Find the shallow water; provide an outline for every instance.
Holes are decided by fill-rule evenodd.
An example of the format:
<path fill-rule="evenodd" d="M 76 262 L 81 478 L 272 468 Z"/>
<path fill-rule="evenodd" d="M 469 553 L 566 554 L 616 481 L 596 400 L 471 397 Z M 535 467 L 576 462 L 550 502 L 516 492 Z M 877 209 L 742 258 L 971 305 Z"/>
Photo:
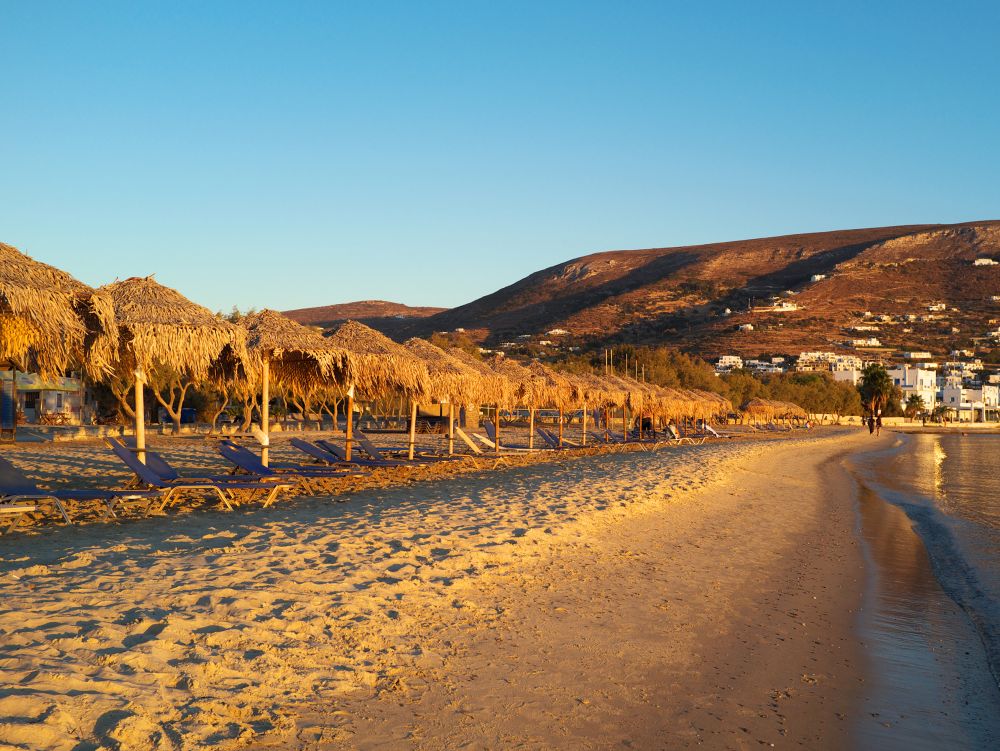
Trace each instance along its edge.
<path fill-rule="evenodd" d="M 871 574 L 859 623 L 869 663 L 869 678 L 862 691 L 863 711 L 856 732 L 859 747 L 878 749 L 992 748 L 1000 734 L 1000 692 L 990 666 L 996 651 L 997 581 L 1000 574 L 996 537 L 999 533 L 1000 480 L 992 472 L 1000 436 L 918 436 L 901 437 L 891 449 L 867 455 L 851 464 L 859 483 L 860 527 Z"/>

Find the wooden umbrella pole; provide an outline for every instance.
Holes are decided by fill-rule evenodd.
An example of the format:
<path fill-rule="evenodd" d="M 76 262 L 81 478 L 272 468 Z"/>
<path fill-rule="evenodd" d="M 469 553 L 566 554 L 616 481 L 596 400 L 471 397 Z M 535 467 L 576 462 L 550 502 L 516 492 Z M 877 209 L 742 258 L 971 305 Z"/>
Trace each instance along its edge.
<path fill-rule="evenodd" d="M 345 454 L 346 460 L 350 463 L 352 455 L 353 431 L 353 404 L 354 402 L 353 395 L 349 392 L 347 403 L 346 423 Z"/>
<path fill-rule="evenodd" d="M 261 462 L 264 466 L 268 466 L 269 456 L 269 358 L 264 357 L 262 367 L 261 424 L 261 431 L 263 435 L 261 451 Z"/>
<path fill-rule="evenodd" d="M 448 445 L 448 452 L 450 456 L 454 453 L 455 423 L 455 413 L 454 402 L 449 402 Z"/>
<path fill-rule="evenodd" d="M 582 431 L 581 436 L 582 446 L 586 447 L 587 443 L 587 406 L 584 402 L 582 413 Z"/>
<path fill-rule="evenodd" d="M 558 446 L 561 448 L 563 445 L 564 417 L 563 408 L 560 406 L 558 420 L 559 418 L 558 433 Z"/>
<path fill-rule="evenodd" d="M 141 368 L 137 368 L 135 372 L 135 402 L 134 406 L 135 414 L 135 431 L 136 453 L 140 462 L 145 463 L 145 424 L 144 394 L 145 374 Z"/>
<path fill-rule="evenodd" d="M 408 456 L 409 460 L 413 461 L 415 452 L 415 437 L 417 414 L 417 403 L 415 400 L 411 400 L 409 431 Z"/>
<path fill-rule="evenodd" d="M 627 405 L 623 405 L 622 426 L 623 424 L 623 438 L 624 442 L 628 442 L 628 419 L 627 414 L 628 410 Z"/>
<path fill-rule="evenodd" d="M 495 437 L 496 437 L 494 449 L 495 454 L 500 452 L 500 435 L 501 431 L 500 420 L 500 405 L 497 403 L 495 410 Z"/>
<path fill-rule="evenodd" d="M 534 446 L 535 418 L 535 411 L 533 407 L 529 409 L 529 425 L 528 448 L 533 450 Z"/>

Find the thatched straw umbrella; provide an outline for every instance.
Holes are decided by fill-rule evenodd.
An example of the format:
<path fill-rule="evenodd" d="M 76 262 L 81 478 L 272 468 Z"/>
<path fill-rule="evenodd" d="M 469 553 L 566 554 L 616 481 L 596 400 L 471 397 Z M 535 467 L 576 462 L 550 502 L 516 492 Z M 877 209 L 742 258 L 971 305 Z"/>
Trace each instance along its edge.
<path fill-rule="evenodd" d="M 588 373 L 560 373 L 559 375 L 566 379 L 573 386 L 574 398 L 579 404 L 581 412 L 580 441 L 582 446 L 587 446 L 587 420 L 590 416 L 588 408 L 603 402 L 603 386 L 598 378 Z"/>
<path fill-rule="evenodd" d="M 771 420 L 775 418 L 784 419 L 803 419 L 808 416 L 803 408 L 796 404 L 788 402 L 758 398 L 754 398 L 744 403 L 740 409 L 743 413 L 757 420 Z"/>
<path fill-rule="evenodd" d="M 412 460 L 414 453 L 416 411 L 417 399 L 427 392 L 428 373 L 426 365 L 408 349 L 369 327 L 355 321 L 348 321 L 332 331 L 329 335 L 330 342 L 347 352 L 348 411 L 347 418 L 346 455 L 350 460 L 353 440 L 353 399 L 373 400 L 391 393 L 399 393 L 409 398 L 411 405 L 409 440 L 409 455 Z"/>
<path fill-rule="evenodd" d="M 404 346 L 423 361 L 427 367 L 429 395 L 434 402 L 448 405 L 448 455 L 454 454 L 455 404 L 483 403 L 484 395 L 488 396 L 490 392 L 489 385 L 479 371 L 453 355 L 423 339 L 415 337 L 406 341 Z"/>
<path fill-rule="evenodd" d="M 253 371 L 260 376 L 261 398 L 262 462 L 267 466 L 269 445 L 269 413 L 270 383 L 272 375 L 276 384 L 304 395 L 308 394 L 333 382 L 343 383 L 346 375 L 348 353 L 316 330 L 302 325 L 274 311 L 266 309 L 246 316 L 241 323 L 248 333 L 248 347 L 254 366 Z"/>
<path fill-rule="evenodd" d="M 159 284 L 151 277 L 132 277 L 106 285 L 99 290 L 110 297 L 121 336 L 115 369 L 120 377 L 135 379 L 135 414 L 137 454 L 141 460 L 145 460 L 144 408 L 143 389 L 148 373 L 161 368 L 177 373 L 191 381 L 230 376 L 245 368 L 248 360 L 245 330 L 220 318 L 209 310 L 192 302 L 175 290 Z"/>
<path fill-rule="evenodd" d="M 599 375 L 590 372 L 586 373 L 563 374 L 576 384 L 579 396 L 583 406 L 583 415 L 582 436 L 584 445 L 586 445 L 587 435 L 587 422 L 590 408 L 599 408 L 602 412 L 608 409 L 622 408 L 627 403 L 627 395 L 624 391 L 615 388 L 612 383 Z"/>
<path fill-rule="evenodd" d="M 475 372 L 479 375 L 481 388 L 480 399 L 480 404 L 500 404 L 507 407 L 514 407 L 517 400 L 517 387 L 508 379 L 493 369 L 484 361 L 476 358 L 468 352 L 456 347 L 448 349 L 448 353 L 458 361 Z"/>
<path fill-rule="evenodd" d="M 11 246 L 0 243 L 0 362 L 9 360 L 22 370 L 37 371 L 45 377 L 62 373 L 78 363 L 92 376 L 99 377 L 109 369 L 118 345 L 118 332 L 110 299 L 103 293 L 96 292 L 59 269 L 32 259 Z"/>
<path fill-rule="evenodd" d="M 554 403 L 558 398 L 550 387 L 532 371 L 515 361 L 501 354 L 494 356 L 486 361 L 487 365 L 514 385 L 515 402 L 527 407 L 531 410 L 548 403 Z M 500 405 L 498 404 L 495 411 L 495 419 L 496 439 L 495 451 L 500 452 Z"/>
<path fill-rule="evenodd" d="M 542 389 L 551 396 L 553 402 L 559 411 L 558 434 L 558 446 L 563 446 L 564 418 L 564 410 L 573 408 L 579 403 L 578 390 L 570 380 L 539 361 L 535 360 L 528 364 L 527 368 L 536 378 Z M 534 419 L 534 409 L 529 409 L 529 447 L 533 447 Z"/>
<path fill-rule="evenodd" d="M 705 420 L 727 414 L 733 411 L 733 405 L 729 400 L 716 393 L 692 388 L 691 392 L 699 399 L 705 413 L 700 417 Z"/>
<path fill-rule="evenodd" d="M 498 410 L 502 407 L 513 408 L 517 404 L 520 397 L 520 392 L 517 384 L 492 368 L 488 363 L 457 347 L 452 347 L 448 351 L 452 356 L 480 375 L 483 390 L 480 401 L 476 404 L 477 414 L 479 407 L 493 405 Z"/>
<path fill-rule="evenodd" d="M 629 421 L 629 410 L 635 411 L 640 410 L 645 403 L 647 396 L 645 390 L 641 388 L 640 384 L 627 376 L 612 373 L 604 374 L 603 379 L 623 397 L 621 404 L 622 416 L 623 440 L 627 442 L 629 437 L 628 425 Z"/>

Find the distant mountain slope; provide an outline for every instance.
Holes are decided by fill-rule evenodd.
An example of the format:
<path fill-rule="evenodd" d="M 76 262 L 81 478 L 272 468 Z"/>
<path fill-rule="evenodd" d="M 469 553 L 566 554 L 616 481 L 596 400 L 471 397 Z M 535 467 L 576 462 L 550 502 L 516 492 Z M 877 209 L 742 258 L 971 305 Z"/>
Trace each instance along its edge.
<path fill-rule="evenodd" d="M 814 233 L 685 247 L 600 252 L 550 267 L 471 303 L 424 318 L 407 320 L 395 333 L 425 335 L 433 331 L 465 328 L 494 343 L 522 334 L 538 334 L 553 328 L 567 329 L 575 340 L 585 343 L 622 341 L 678 344 L 707 355 L 728 351 L 750 354 L 768 351 L 799 351 L 840 342 L 864 310 L 883 313 L 924 313 L 929 302 L 940 301 L 961 309 L 953 328 L 986 326 L 989 314 L 1000 315 L 990 298 L 1000 293 L 1000 267 L 971 265 L 977 255 L 1000 257 L 1000 221 L 984 221 L 953 225 L 919 225 Z M 793 299 L 799 310 L 779 313 L 748 310 L 787 290 L 797 293 Z M 929 333 L 916 325 L 911 333 L 897 330 L 889 338 L 902 345 Z M 737 331 L 740 323 L 753 323 L 755 332 Z M 934 341 L 949 339 L 938 328 Z M 812 283 L 816 274 L 828 277 Z"/>
<path fill-rule="evenodd" d="M 285 315 L 303 324 L 328 328 L 348 320 L 357 320 L 389 333 L 399 329 L 408 319 L 421 318 L 444 312 L 446 308 L 430 307 L 413 307 L 398 303 L 378 300 L 367 300 L 347 303 L 285 311 Z"/>

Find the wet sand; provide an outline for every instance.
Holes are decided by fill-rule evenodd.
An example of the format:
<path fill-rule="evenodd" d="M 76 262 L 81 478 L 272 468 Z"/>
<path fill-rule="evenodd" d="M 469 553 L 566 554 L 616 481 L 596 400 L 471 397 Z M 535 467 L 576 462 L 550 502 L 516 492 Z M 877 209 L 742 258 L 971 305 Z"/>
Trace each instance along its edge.
<path fill-rule="evenodd" d="M 598 456 L 354 493 L 345 504 L 322 498 L 297 500 L 268 510 L 209 511 L 109 526 L 95 525 L 2 539 L 0 630 L 0 742 L 15 748 L 89 749 L 300 748 L 653 748 L 668 747 L 753 748 L 770 744 L 842 749 L 849 741 L 864 670 L 854 625 L 865 578 L 855 533 L 854 497 L 838 460 L 867 441 L 857 432 L 821 431 L 779 441 L 718 443 L 656 452 Z"/>

